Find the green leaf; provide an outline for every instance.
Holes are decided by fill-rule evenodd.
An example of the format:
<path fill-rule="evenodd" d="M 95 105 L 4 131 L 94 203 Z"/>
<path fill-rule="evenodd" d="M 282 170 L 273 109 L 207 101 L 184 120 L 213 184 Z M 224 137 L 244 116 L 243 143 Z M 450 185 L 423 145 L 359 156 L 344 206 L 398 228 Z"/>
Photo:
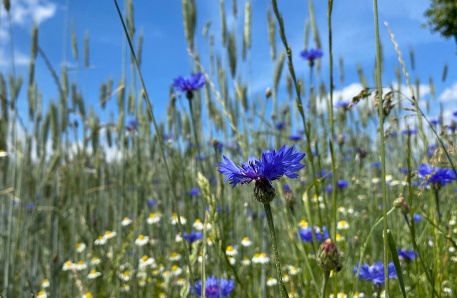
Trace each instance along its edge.
<path fill-rule="evenodd" d="M 404 282 L 402 272 L 395 243 L 392 234 L 390 230 L 388 230 L 387 233 L 389 248 L 390 249 L 393 261 L 397 275 L 397 277 L 403 297 L 406 298 L 406 294 Z"/>

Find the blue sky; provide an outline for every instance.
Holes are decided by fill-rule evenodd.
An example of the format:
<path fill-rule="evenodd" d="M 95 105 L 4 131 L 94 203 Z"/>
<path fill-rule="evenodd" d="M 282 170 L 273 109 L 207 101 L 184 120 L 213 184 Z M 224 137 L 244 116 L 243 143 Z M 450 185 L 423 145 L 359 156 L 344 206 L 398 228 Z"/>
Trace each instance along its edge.
<path fill-rule="evenodd" d="M 0 34 L 0 65 L 3 73 L 11 73 L 11 44 L 14 48 L 16 73 L 27 78 L 31 30 L 34 23 L 39 25 L 39 43 L 57 70 L 65 63 L 70 66 L 83 65 L 83 43 L 86 32 L 90 35 L 90 69 L 79 68 L 70 72 L 70 79 L 78 85 L 86 101 L 86 108 L 91 106 L 102 115 L 102 121 L 108 121 L 108 115 L 117 113 L 114 99 L 106 112 L 102 113 L 98 105 L 99 85 L 112 77 L 115 86 L 122 76 L 125 40 L 113 1 L 67 0 L 16 0 L 12 3 L 11 18 L 13 38 L 9 34 L 8 22 L 3 7 L 1 13 Z M 383 76 L 384 86 L 395 80 L 394 67 L 400 63 L 383 22 L 388 22 L 398 42 L 413 82 L 418 78 L 422 84 L 428 84 L 429 77 L 433 77 L 437 96 L 448 108 L 444 118 L 449 119 L 451 111 L 457 110 L 457 81 L 456 58 L 457 46 L 454 40 L 446 40 L 422 27 L 426 20 L 423 15 L 430 2 L 426 0 L 416 0 L 413 5 L 410 0 L 388 0 L 379 2 L 381 35 L 384 53 L 385 70 Z M 193 68 L 193 64 L 187 53 L 182 20 L 181 1 L 175 0 L 166 1 L 134 0 L 135 21 L 137 32 L 144 31 L 143 64 L 143 73 L 154 107 L 154 112 L 160 121 L 168 100 L 169 87 L 175 77 L 189 74 Z M 370 83 L 373 87 L 372 74 L 375 57 L 372 1 L 354 0 L 350 2 L 335 1 L 333 17 L 333 37 L 337 99 L 340 95 L 347 99 L 357 94 L 359 89 L 356 65 L 361 65 Z M 271 8 L 270 1 L 253 1 L 252 48 L 248 54 L 249 61 L 239 66 L 238 73 L 250 86 L 249 94 L 255 97 L 261 96 L 266 88 L 272 85 L 275 63 L 271 61 L 267 30 L 267 10 Z M 307 79 L 308 65 L 299 59 L 299 53 L 304 47 L 304 23 L 309 20 L 308 1 L 289 0 L 277 1 L 285 22 L 288 41 L 292 47 L 294 62 L 299 77 Z M 203 38 L 201 32 L 207 20 L 213 21 L 209 31 L 216 36 L 216 45 L 220 44 L 220 24 L 219 1 L 197 0 L 197 11 L 196 48 L 202 58 L 203 66 L 209 71 L 208 55 L 209 51 L 208 41 Z M 46 101 L 57 99 L 59 94 L 42 60 L 38 57 L 36 75 L 39 87 Z M 314 1 L 315 13 L 324 53 L 328 54 L 327 41 L 327 1 Z M 226 1 L 228 24 L 230 30 L 236 26 L 241 31 L 243 22 L 244 1 L 238 0 L 238 22 L 233 19 L 231 11 L 232 1 Z M 70 36 L 73 29 L 76 33 L 79 50 L 79 62 L 74 60 L 71 51 Z M 338 79 L 338 57 L 344 58 L 345 82 L 341 84 Z M 324 56 L 320 76 L 321 80 L 328 81 L 328 57 Z M 410 69 L 409 48 L 415 51 L 415 70 Z M 440 82 L 444 64 L 449 64 L 447 81 Z M 216 46 L 216 52 L 226 61 L 225 49 Z M 278 34 L 277 38 L 277 52 L 283 51 L 283 47 Z M 424 85 L 424 98 L 431 98 Z M 433 109 L 430 116 L 436 117 L 439 110 Z M 311 37 L 308 45 L 315 47 Z M 119 0 L 121 7 L 125 4 Z M 238 51 L 242 48 L 239 42 Z"/>

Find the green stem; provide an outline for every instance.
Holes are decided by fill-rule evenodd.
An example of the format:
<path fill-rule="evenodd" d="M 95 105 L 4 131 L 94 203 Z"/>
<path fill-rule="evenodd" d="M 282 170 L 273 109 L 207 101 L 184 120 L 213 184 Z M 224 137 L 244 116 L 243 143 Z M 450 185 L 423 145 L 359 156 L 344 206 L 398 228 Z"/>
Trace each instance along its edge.
<path fill-rule="evenodd" d="M 388 255 L 389 250 L 388 245 L 387 228 L 388 230 L 387 213 L 387 189 L 385 175 L 386 177 L 386 171 L 384 126 L 384 114 L 382 96 L 382 86 L 381 71 L 382 73 L 381 64 L 381 46 L 379 32 L 379 28 L 378 7 L 377 0 L 373 0 L 374 16 L 375 37 L 376 55 L 376 79 L 377 95 L 379 100 L 378 111 L 379 118 L 380 148 L 380 152 L 382 175 L 381 179 L 382 183 L 382 188 L 383 208 L 382 212 L 383 216 L 383 255 L 384 263 L 385 285 L 385 297 L 389 298 L 389 290 Z"/>
<path fill-rule="evenodd" d="M 324 271 L 323 274 L 323 281 L 321 291 L 321 297 L 324 298 L 326 297 L 326 290 L 328 283 L 330 272 L 328 271 Z"/>
<path fill-rule="evenodd" d="M 264 203 L 264 207 L 268 223 L 270 234 L 272 241 L 272 245 L 274 253 L 277 276 L 279 282 L 280 290 L 281 297 L 286 298 L 288 298 L 288 294 L 282 278 L 281 266 L 277 244 L 274 227 L 274 224 L 271 210 L 270 203 Z"/>
<path fill-rule="evenodd" d="M 437 188 L 435 188 L 433 192 L 434 192 L 434 196 L 436 211 L 437 223 L 435 224 L 439 225 L 441 222 L 441 214 L 439 204 L 439 189 Z"/>

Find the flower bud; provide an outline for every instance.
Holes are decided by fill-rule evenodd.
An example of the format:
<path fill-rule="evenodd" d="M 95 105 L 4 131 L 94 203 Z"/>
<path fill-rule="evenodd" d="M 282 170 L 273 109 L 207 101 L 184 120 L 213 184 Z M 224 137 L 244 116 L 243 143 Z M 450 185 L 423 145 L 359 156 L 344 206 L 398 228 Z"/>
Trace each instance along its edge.
<path fill-rule="evenodd" d="M 268 87 L 265 92 L 265 94 L 266 98 L 270 98 L 272 94 L 272 92 L 271 88 Z"/>
<path fill-rule="evenodd" d="M 342 268 L 341 256 L 335 243 L 329 238 L 320 245 L 317 256 L 317 261 L 320 267 L 325 271 L 329 271 L 336 270 L 338 273 Z"/>

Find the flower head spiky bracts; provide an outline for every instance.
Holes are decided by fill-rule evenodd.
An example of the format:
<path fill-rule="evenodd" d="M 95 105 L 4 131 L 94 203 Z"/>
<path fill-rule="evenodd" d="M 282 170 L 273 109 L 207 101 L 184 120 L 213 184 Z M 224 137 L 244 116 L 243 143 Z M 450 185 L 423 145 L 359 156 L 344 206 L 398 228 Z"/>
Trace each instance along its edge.
<path fill-rule="evenodd" d="M 320 246 L 317 256 L 317 261 L 320 267 L 325 271 L 329 272 L 333 270 L 339 272 L 342 268 L 342 263 L 341 256 L 335 243 L 328 237 Z"/>

